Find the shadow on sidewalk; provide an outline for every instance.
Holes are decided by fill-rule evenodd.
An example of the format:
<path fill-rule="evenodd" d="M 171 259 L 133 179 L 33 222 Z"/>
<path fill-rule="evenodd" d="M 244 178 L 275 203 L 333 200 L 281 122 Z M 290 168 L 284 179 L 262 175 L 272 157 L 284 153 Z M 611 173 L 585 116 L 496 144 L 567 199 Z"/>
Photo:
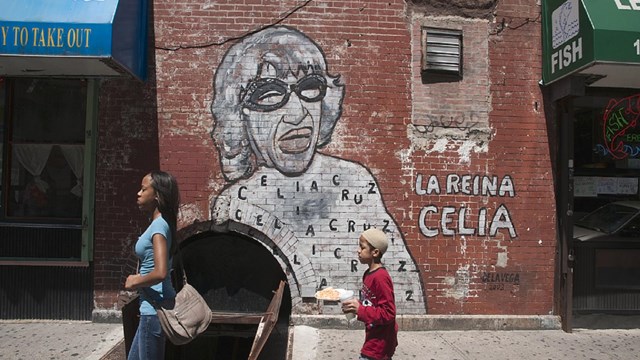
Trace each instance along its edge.
<path fill-rule="evenodd" d="M 573 329 L 603 330 L 604 329 L 640 329 L 640 314 L 574 314 L 573 323 Z"/>

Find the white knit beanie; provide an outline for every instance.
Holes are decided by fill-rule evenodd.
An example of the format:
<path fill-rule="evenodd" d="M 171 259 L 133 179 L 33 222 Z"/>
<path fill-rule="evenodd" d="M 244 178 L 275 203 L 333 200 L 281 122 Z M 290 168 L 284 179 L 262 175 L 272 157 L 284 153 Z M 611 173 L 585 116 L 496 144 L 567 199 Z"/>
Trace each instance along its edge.
<path fill-rule="evenodd" d="M 386 234 L 382 231 L 374 228 L 370 228 L 362 233 L 361 236 L 365 238 L 370 245 L 376 249 L 377 249 L 383 254 L 385 253 L 388 247 L 388 240 Z"/>

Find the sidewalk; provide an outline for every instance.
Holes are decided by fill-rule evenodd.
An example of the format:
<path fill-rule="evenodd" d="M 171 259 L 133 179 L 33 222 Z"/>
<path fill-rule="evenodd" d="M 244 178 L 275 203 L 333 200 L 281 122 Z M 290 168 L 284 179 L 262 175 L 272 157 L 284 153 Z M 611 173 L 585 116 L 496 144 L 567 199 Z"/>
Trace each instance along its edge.
<path fill-rule="evenodd" d="M 436 329 L 429 331 L 400 331 L 395 360 L 502 360 L 525 359 L 557 360 L 572 359 L 623 360 L 640 359 L 640 317 L 599 317 L 595 316 L 577 321 L 573 333 L 566 333 L 560 330 L 448 330 Z M 44 321 L 0 321 L 0 359 L 82 359 L 97 360 L 115 357 L 105 357 L 111 349 L 116 348 L 123 338 L 122 325 L 86 322 Z M 291 360 L 355 360 L 364 339 L 364 331 L 343 326 L 321 329 L 304 325 L 296 325 L 290 329 L 290 340 L 289 345 Z M 121 343 L 119 353 L 124 351 Z M 281 359 L 259 359 L 264 360 L 285 360 Z"/>
<path fill-rule="evenodd" d="M 640 329 L 618 330 L 578 330 L 568 334 L 560 330 L 508 331 L 404 331 L 399 333 L 399 345 L 393 360 L 513 360 L 517 359 L 536 360 L 592 359 L 603 360 L 630 360 L 640 358 Z M 320 330 L 305 326 L 299 326 L 294 329 L 292 360 L 350 360 L 357 359 L 359 349 L 364 339 L 364 330 Z"/>
<path fill-rule="evenodd" d="M 67 359 L 74 359 L 99 360 L 123 339 L 122 324 L 111 324 L 73 321 L 24 321 L 0 321 L 0 359 L 22 360 Z"/>

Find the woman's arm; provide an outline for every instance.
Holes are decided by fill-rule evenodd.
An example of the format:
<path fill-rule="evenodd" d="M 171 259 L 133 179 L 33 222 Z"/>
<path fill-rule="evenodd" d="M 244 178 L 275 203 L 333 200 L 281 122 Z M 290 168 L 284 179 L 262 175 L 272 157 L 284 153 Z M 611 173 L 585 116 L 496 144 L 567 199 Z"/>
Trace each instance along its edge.
<path fill-rule="evenodd" d="M 164 280 L 168 273 L 168 250 L 166 237 L 159 233 L 153 234 L 152 243 L 153 241 L 154 264 L 154 269 L 149 273 L 144 275 L 138 274 L 128 276 L 125 283 L 125 290 L 133 290 L 142 287 L 148 287 L 156 284 Z"/>

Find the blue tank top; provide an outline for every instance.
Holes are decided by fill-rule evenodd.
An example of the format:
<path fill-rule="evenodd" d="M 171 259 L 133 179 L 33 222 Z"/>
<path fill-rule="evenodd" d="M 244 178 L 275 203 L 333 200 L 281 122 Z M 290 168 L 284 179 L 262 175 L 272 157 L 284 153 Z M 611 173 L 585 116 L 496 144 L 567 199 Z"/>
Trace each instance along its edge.
<path fill-rule="evenodd" d="M 167 241 L 167 255 L 170 251 L 172 241 L 170 228 L 165 219 L 160 216 L 154 219 L 146 230 L 138 239 L 135 245 L 135 253 L 140 262 L 139 274 L 144 275 L 150 273 L 154 268 L 153 236 L 156 234 L 162 234 Z M 172 285 L 169 271 L 165 279 L 161 282 L 139 291 L 140 295 L 140 315 L 155 315 L 156 311 L 147 297 L 151 296 L 156 303 L 160 303 L 165 299 L 171 299 L 175 297 L 175 290 Z M 168 270 L 172 269 L 172 260 L 169 256 L 168 263 Z"/>

